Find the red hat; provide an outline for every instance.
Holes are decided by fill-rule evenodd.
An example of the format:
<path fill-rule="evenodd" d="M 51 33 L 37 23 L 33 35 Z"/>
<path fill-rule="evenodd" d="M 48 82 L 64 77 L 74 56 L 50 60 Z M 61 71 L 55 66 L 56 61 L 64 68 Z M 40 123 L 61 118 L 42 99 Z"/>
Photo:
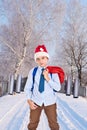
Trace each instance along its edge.
<path fill-rule="evenodd" d="M 41 56 L 45 56 L 49 58 L 49 55 L 45 46 L 43 45 L 38 45 L 35 50 L 35 56 L 34 54 L 35 62 L 37 58 Z"/>

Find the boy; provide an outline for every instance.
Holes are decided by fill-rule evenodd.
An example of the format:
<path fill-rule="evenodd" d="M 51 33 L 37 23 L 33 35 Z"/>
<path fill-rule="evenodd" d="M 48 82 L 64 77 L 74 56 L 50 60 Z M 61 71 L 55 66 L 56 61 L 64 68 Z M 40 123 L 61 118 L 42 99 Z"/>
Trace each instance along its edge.
<path fill-rule="evenodd" d="M 27 101 L 30 107 L 30 121 L 28 125 L 28 130 L 36 130 L 36 129 L 38 125 L 42 109 L 44 109 L 46 115 L 48 120 L 49 124 L 51 130 L 59 130 L 59 125 L 57 121 L 56 104 L 56 100 L 57 98 L 53 89 L 57 91 L 59 91 L 61 88 L 60 82 L 57 74 L 52 74 L 52 77 L 51 75 L 46 68 L 49 59 L 49 55 L 45 46 L 43 45 L 38 45 L 35 50 L 35 54 L 34 57 L 36 64 L 37 62 L 38 68 L 35 77 L 34 87 L 33 89 L 33 93 L 31 90 L 33 82 L 32 77 L 34 75 L 32 75 L 34 68 L 30 70 L 27 81 L 25 87 L 25 92 L 27 96 Z M 42 68 L 44 69 L 42 72 Z"/>

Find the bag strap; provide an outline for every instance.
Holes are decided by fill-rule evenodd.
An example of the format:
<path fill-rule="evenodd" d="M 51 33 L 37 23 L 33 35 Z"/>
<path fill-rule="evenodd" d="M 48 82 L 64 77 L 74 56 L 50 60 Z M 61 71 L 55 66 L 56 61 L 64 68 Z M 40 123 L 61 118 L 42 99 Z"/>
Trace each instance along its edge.
<path fill-rule="evenodd" d="M 52 73 L 50 73 L 51 79 L 52 77 Z M 54 89 L 53 90 L 54 92 L 58 92 Z"/>
<path fill-rule="evenodd" d="M 52 73 L 50 73 L 51 79 L 52 77 Z"/>
<path fill-rule="evenodd" d="M 38 67 L 35 67 L 32 74 L 32 82 L 33 80 L 31 91 L 33 92 L 34 87 L 35 77 Z"/>

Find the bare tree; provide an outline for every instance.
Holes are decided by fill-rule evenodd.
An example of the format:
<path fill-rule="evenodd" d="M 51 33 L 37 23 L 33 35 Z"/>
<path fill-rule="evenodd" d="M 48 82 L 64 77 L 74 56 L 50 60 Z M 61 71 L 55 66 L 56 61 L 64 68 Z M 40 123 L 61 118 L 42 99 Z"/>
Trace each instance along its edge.
<path fill-rule="evenodd" d="M 17 74 L 21 72 L 23 73 L 23 69 L 27 74 L 28 68 L 33 66 L 33 50 L 38 43 L 42 45 L 43 41 L 48 41 L 47 44 L 48 44 L 48 48 L 50 48 L 49 42 L 49 38 L 51 41 L 55 38 L 53 37 L 52 36 L 52 30 L 55 30 L 56 26 L 53 25 L 58 25 L 57 22 L 60 22 L 58 15 L 62 12 L 63 8 L 62 4 L 60 0 L 54 0 L 53 4 L 52 1 L 48 0 L 47 1 L 43 0 L 27 0 L 23 1 L 19 0 L 4 0 L 3 2 L 2 0 L 3 9 L 3 13 L 6 17 L 8 21 L 6 25 L 1 25 L 0 34 L 0 40 L 3 45 L 6 46 L 7 50 L 6 51 L 8 56 L 9 53 L 10 57 L 9 60 L 10 62 L 7 68 L 9 68 L 9 65 L 12 64 L 11 68 L 12 66 L 11 72 Z M 61 6 L 62 8 L 59 7 Z M 5 57 L 5 52 L 4 55 Z M 13 72 L 12 70 L 13 68 Z M 3 49 L 2 50 L 3 52 Z"/>
<path fill-rule="evenodd" d="M 80 85 L 82 85 L 82 71 L 83 73 L 87 66 L 87 38 L 86 40 L 87 31 L 86 26 L 87 28 L 86 19 L 86 15 L 85 11 L 86 11 L 79 2 L 78 0 L 76 1 L 74 1 L 70 3 L 70 6 L 68 15 L 66 19 L 67 21 L 65 25 L 66 25 L 65 29 L 65 33 L 62 39 L 63 40 L 64 52 L 65 52 L 64 54 L 65 60 L 70 67 L 71 67 L 71 72 L 73 77 L 73 72 L 77 73 L 77 75 L 80 81 Z"/>

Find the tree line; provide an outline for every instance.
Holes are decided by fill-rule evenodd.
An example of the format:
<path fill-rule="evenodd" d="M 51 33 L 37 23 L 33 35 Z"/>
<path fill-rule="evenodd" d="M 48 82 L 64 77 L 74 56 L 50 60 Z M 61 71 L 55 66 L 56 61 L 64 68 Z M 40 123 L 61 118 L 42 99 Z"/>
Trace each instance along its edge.
<path fill-rule="evenodd" d="M 61 1 L 62 0 L 27 0 L 23 1 L 19 0 L 3 0 L 0 4 L 0 16 L 3 16 L 2 15 L 7 19 L 5 24 L 1 23 L 0 26 L 0 76 L 4 75 L 3 76 L 7 79 L 8 79 L 9 75 L 14 73 L 16 77 L 19 73 L 26 77 L 28 74 L 29 69 L 35 65 L 33 56 L 35 47 L 39 44 L 44 44 L 46 45 L 51 56 L 50 60 L 50 64 L 53 64 L 62 66 L 65 71 L 67 76 L 70 72 L 71 73 L 74 80 L 75 75 L 76 77 L 77 75 L 80 80 L 80 84 L 82 85 L 83 83 L 87 84 L 86 78 L 87 70 L 87 37 L 86 39 L 87 31 L 87 15 L 86 17 L 87 13 L 86 5 L 84 5 L 79 1 L 81 0 L 72 0 L 69 2 L 65 2 L 65 0 Z"/>

